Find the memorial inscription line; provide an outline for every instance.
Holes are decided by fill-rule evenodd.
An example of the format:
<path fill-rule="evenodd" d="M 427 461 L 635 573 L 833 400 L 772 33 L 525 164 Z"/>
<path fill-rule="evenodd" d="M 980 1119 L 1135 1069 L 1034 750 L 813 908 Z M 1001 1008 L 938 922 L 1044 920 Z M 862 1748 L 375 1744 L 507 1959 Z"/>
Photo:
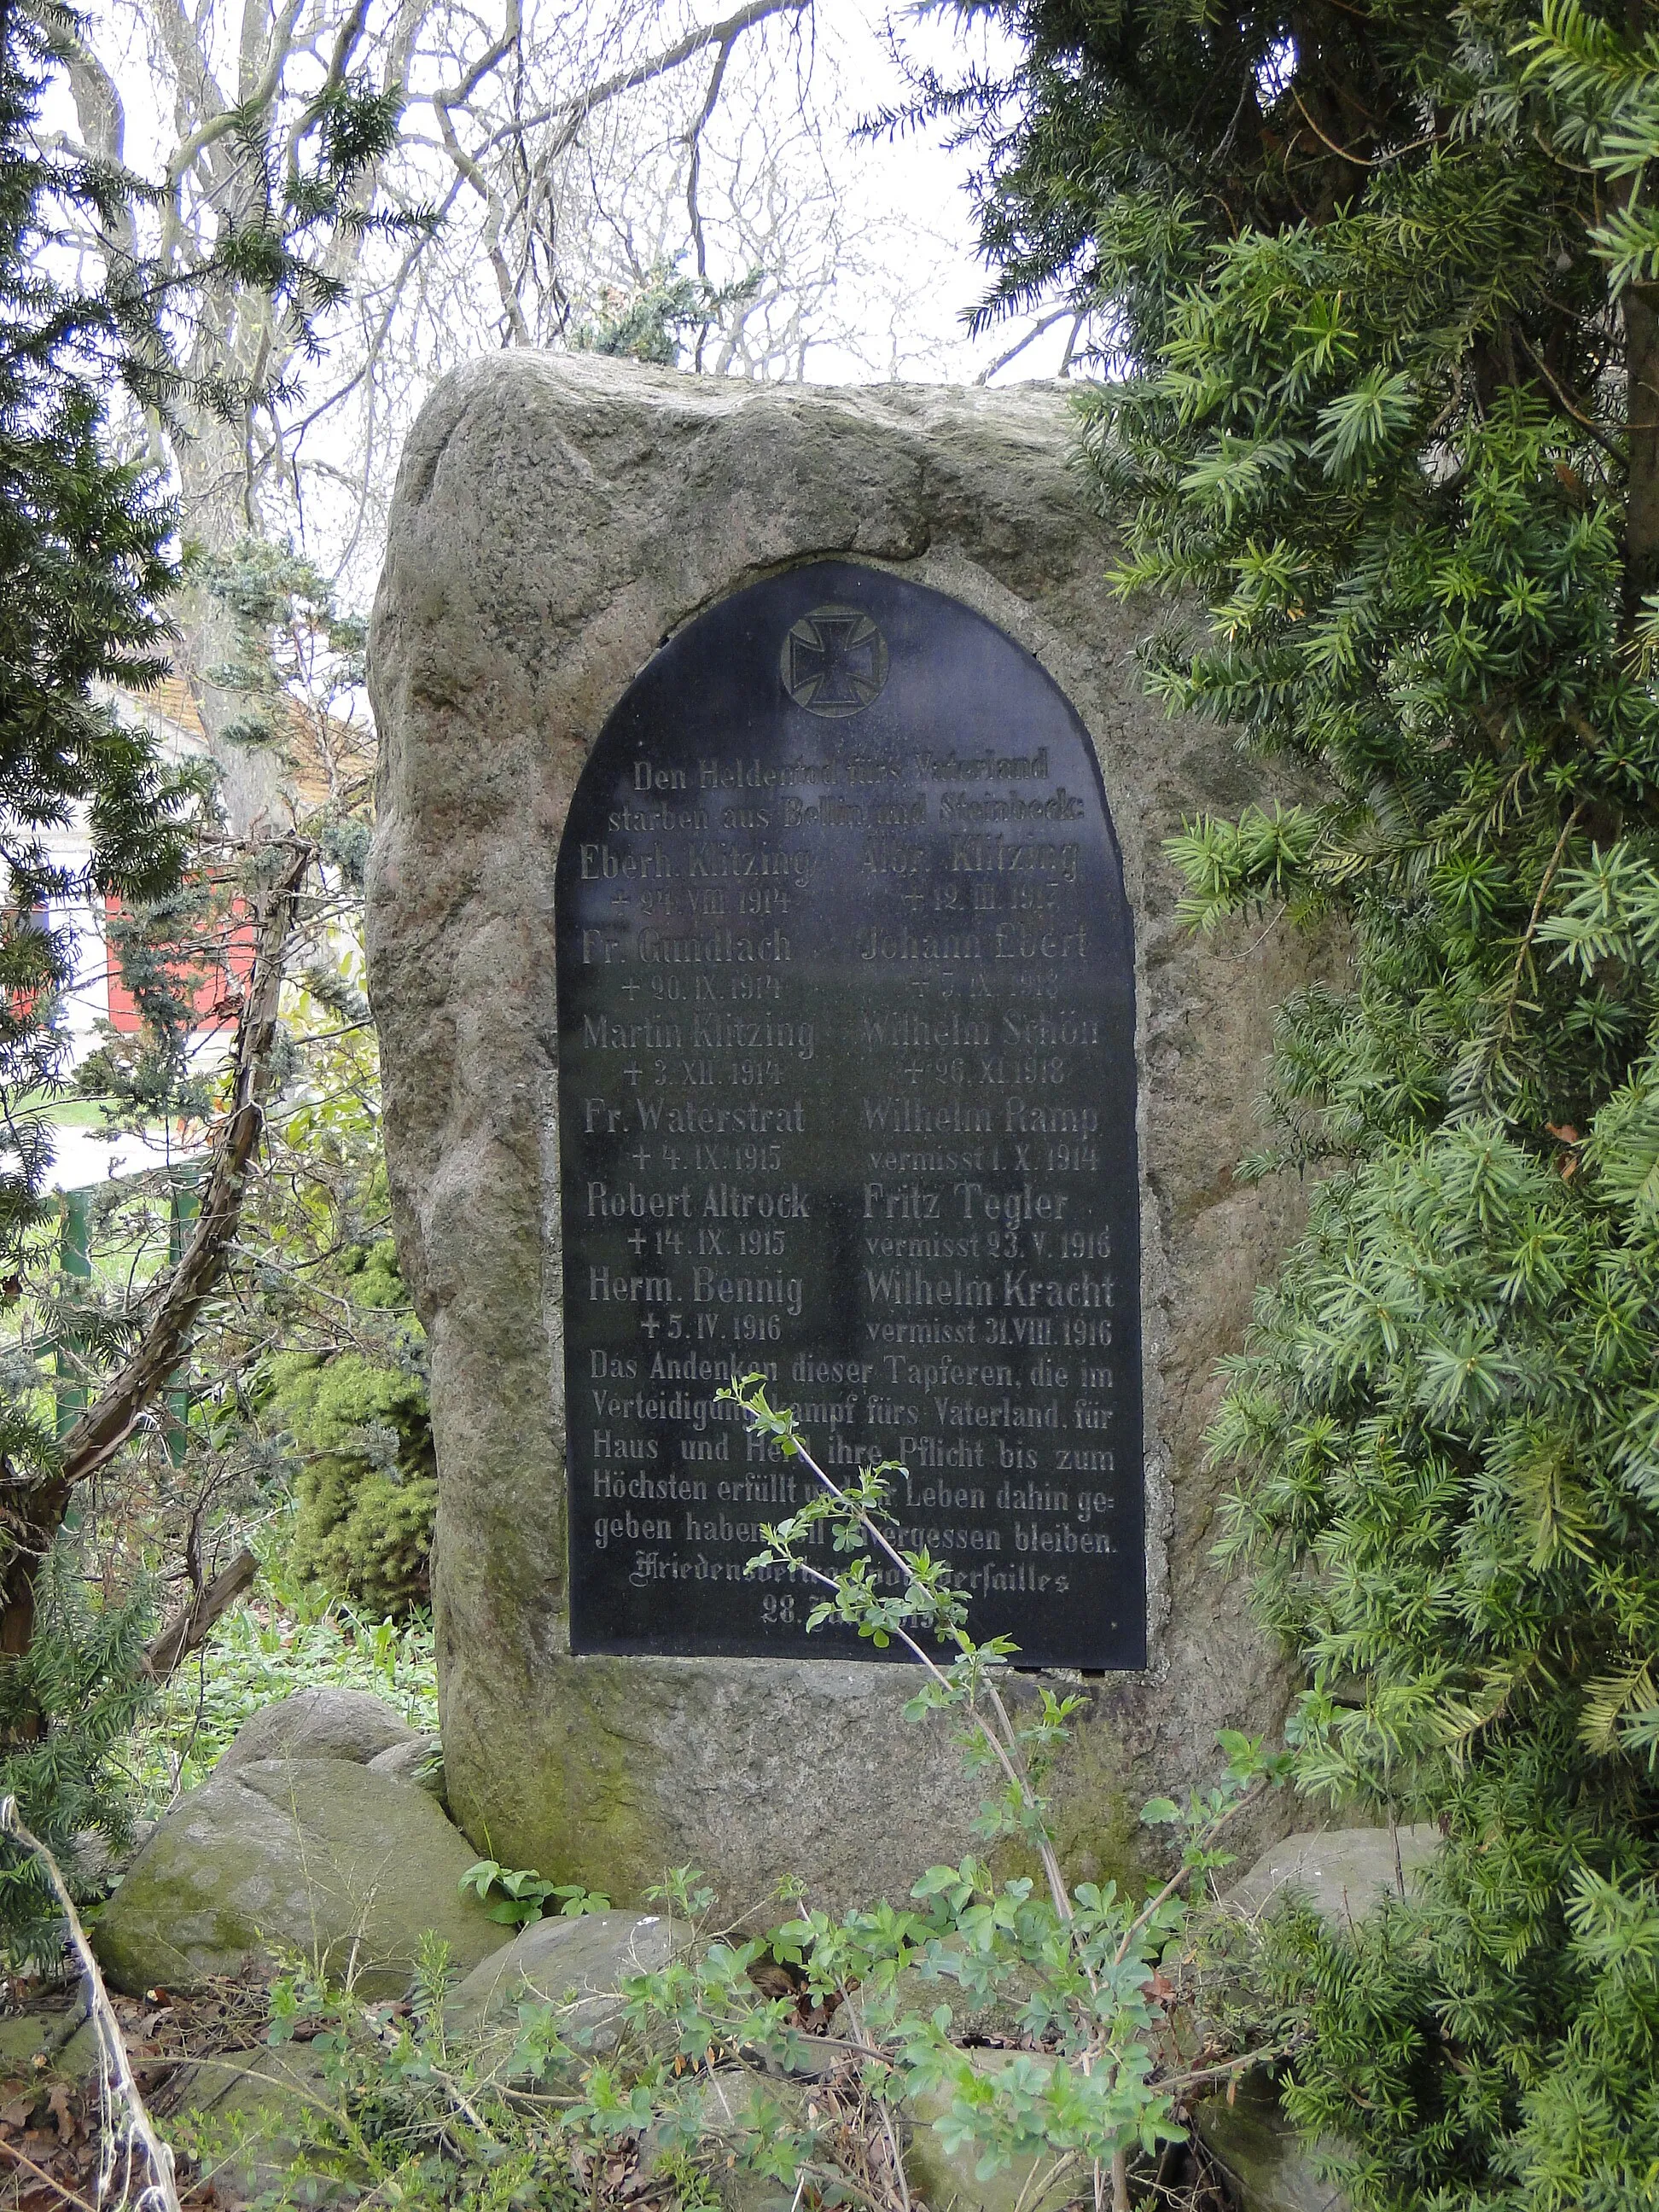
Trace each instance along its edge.
<path fill-rule="evenodd" d="M 584 1173 L 580 1203 L 592 1231 L 614 1232 L 615 1256 L 587 1261 L 585 1299 L 636 1313 L 640 1351 L 588 1354 L 593 1511 L 577 1540 L 628 1550 L 631 1584 L 741 1577 L 763 1524 L 802 1502 L 801 1481 L 711 1399 L 735 1366 L 767 1372 L 832 1468 L 895 1457 L 897 1541 L 947 1556 L 966 1588 L 1067 1589 L 1066 1561 L 1109 1553 L 1117 1500 L 1113 1451 L 1094 1440 L 1111 1422 L 1113 1281 L 1109 1232 L 1075 1220 L 1073 1184 L 1097 1167 L 1098 1109 L 1060 1098 L 1075 1054 L 1100 1044 L 1099 1020 L 1056 1004 L 1062 972 L 1089 958 L 1090 922 L 1075 910 L 1080 847 L 1059 831 L 1085 808 L 1064 787 L 1031 797 L 998 787 L 1048 780 L 1047 749 L 1025 753 L 915 753 L 908 778 L 899 760 L 873 755 L 700 762 L 696 771 L 636 757 L 629 794 L 576 854 L 580 882 L 609 886 L 615 925 L 581 930 L 580 965 L 616 969 L 627 1013 L 586 1013 L 580 1042 L 605 1074 L 580 1104 L 583 1133 L 625 1141 L 625 1176 Z M 860 1210 L 866 1357 L 843 1359 L 769 1353 L 805 1303 L 813 1200 L 793 1156 L 813 1131 L 826 1042 L 866 1079 L 857 1103 L 866 1144 Z M 900 884 L 905 919 L 864 921 L 843 950 L 872 969 L 912 969 L 913 1010 L 860 1012 L 854 1034 L 826 1041 L 818 1021 L 786 1010 L 783 982 L 827 856 L 877 889 Z M 788 1620 L 789 1592 L 770 1591 L 762 1617 Z M 663 1425 L 677 1427 L 679 1465 L 662 1465 Z"/>

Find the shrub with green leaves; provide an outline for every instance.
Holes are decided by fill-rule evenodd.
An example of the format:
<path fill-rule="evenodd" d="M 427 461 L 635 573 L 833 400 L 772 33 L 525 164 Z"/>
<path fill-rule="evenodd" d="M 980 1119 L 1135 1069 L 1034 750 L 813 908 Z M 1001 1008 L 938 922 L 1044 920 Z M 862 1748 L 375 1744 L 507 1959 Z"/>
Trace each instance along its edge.
<path fill-rule="evenodd" d="M 273 1412 L 292 1436 L 301 1462 L 295 1482 L 298 1502 L 289 1562 L 293 1571 L 380 1616 L 397 1618 L 428 1600 L 430 1552 L 438 1491 L 420 1328 L 410 1316 L 381 1346 L 340 1349 L 325 1357 L 301 1352 L 277 1355 L 270 1364 Z M 399 1310 L 406 1299 L 390 1239 L 345 1255 L 337 1272 L 344 1294 L 365 1310 Z"/>
<path fill-rule="evenodd" d="M 576 1884 L 557 1885 L 545 1880 L 532 1869 L 510 1869 L 491 1858 L 476 1862 L 460 1879 L 461 1890 L 472 1892 L 487 1907 L 489 1918 L 519 1929 L 547 1917 L 579 1917 L 587 1912 L 608 1911 L 611 1899 Z"/>
<path fill-rule="evenodd" d="M 1602 2206 L 1638 2201 L 1659 2162 L 1659 29 L 1650 9 L 1521 0 L 1086 10 L 1032 0 L 995 9 L 1026 34 L 1018 100 L 991 98 L 986 234 L 1009 299 L 1039 283 L 1068 287 L 1127 372 L 1083 405 L 1083 478 L 1122 530 L 1119 589 L 1176 603 L 1147 649 L 1150 684 L 1173 710 L 1231 721 L 1251 749 L 1312 770 L 1305 804 L 1191 823 L 1177 847 L 1198 927 L 1243 912 L 1346 921 L 1352 968 L 1282 1009 L 1270 1090 L 1271 1141 L 1250 1167 L 1320 1170 L 1309 1234 L 1260 1305 L 1212 1440 L 1242 1476 L 1226 1547 L 1309 1669 L 1295 1742 L 1302 1786 L 1332 1801 L 1440 1820 L 1448 1839 L 1422 1893 L 1356 1934 L 1296 1919 L 1282 1932 L 1278 1990 L 1305 1996 L 1313 2034 L 1285 2094 L 1293 2112 L 1355 2145 L 1352 2188 L 1364 2205 Z"/>
<path fill-rule="evenodd" d="M 76 1838 L 97 1838 L 118 1853 L 132 1844 L 134 1810 L 126 1754 L 133 1726 L 154 1697 L 155 1686 L 144 1666 L 145 1639 L 155 1625 L 155 1592 L 142 1583 L 121 1602 L 101 1605 L 79 1577 L 70 1536 L 61 1536 L 42 1560 L 36 1582 L 37 1629 L 27 1652 L 0 1668 L 0 1738 L 8 1747 L 0 1770 L 5 1796 L 15 1796 L 25 1823 L 57 1858 L 74 1893 L 97 1895 L 83 1885 L 76 1868 Z M 0 1844 L 0 1938 L 9 1966 L 56 1966 L 63 1949 L 64 1923 L 55 1897 L 34 1853 L 9 1840 Z"/>

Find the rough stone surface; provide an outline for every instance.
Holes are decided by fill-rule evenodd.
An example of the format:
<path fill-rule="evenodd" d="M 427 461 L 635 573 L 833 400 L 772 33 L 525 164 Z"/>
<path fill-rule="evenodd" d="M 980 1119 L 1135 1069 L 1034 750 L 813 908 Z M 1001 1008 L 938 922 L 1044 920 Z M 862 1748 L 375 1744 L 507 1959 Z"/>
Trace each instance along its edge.
<path fill-rule="evenodd" d="M 1397 1828 L 1360 1827 L 1293 1833 L 1267 1849 L 1223 1900 L 1231 1910 L 1254 1917 L 1294 1897 L 1312 1904 L 1328 1921 L 1346 1922 L 1361 1917 L 1389 1893 L 1400 1894 L 1431 1858 L 1441 1840 L 1435 1826 L 1419 1824 Z M 1193 2110 L 1194 2130 L 1233 2180 L 1243 2212 L 1347 2212 L 1348 2199 L 1340 2188 L 1318 2178 L 1316 2149 L 1310 2149 L 1280 2108 L 1273 2083 L 1263 2073 L 1242 2079 L 1231 2104 L 1220 2094 L 1204 2099 Z"/>
<path fill-rule="evenodd" d="M 1410 1825 L 1392 1831 L 1385 1827 L 1359 1827 L 1295 1833 L 1270 1846 L 1226 1895 L 1231 1910 L 1254 1917 L 1292 1893 L 1311 1902 L 1325 1917 L 1337 1922 L 1362 1917 L 1385 1891 L 1396 1893 L 1432 1856 L 1441 1838 L 1432 1825 Z"/>
<path fill-rule="evenodd" d="M 114 1877 L 125 1871 L 158 1825 L 153 1818 L 134 1821 L 131 1845 L 119 1851 L 112 1850 L 108 1839 L 101 1832 L 89 1829 L 77 1832 L 71 1845 L 73 1878 L 88 1891 L 96 1885 L 108 1886 Z"/>
<path fill-rule="evenodd" d="M 1243 2212 L 1347 2212 L 1348 2198 L 1336 2185 L 1320 2179 L 1313 2156 L 1281 2110 L 1272 2083 L 1261 2076 L 1251 2076 L 1240 2084 L 1232 2104 L 1220 2094 L 1200 2100 L 1193 2112 L 1194 2131 L 1231 2178 Z"/>
<path fill-rule="evenodd" d="M 162 2128 L 167 2139 L 198 2160 L 201 2182 L 210 2183 L 219 2203 L 244 2204 L 282 2191 L 284 2200 L 306 2208 L 348 2203 L 363 2193 L 363 2187 L 343 2175 L 296 2171 L 297 2135 L 301 2135 L 307 2108 L 333 2101 L 323 2059 L 307 2045 L 293 2044 L 205 2057 L 197 2062 L 184 2081 L 169 2089 L 170 2118 Z"/>
<path fill-rule="evenodd" d="M 580 2047 L 599 2049 L 615 2041 L 614 2026 L 622 2015 L 621 1985 L 629 1978 L 659 1970 L 669 1962 L 677 1936 L 686 1933 L 666 1917 L 611 1911 L 543 1919 L 526 1927 L 510 1942 L 477 1966 L 455 1990 L 447 2015 L 459 2033 L 484 2037 L 515 2030 L 520 2005 L 542 2003 L 562 2008 L 560 2031 L 566 2039 L 584 2039 Z"/>
<path fill-rule="evenodd" d="M 1057 2208 L 1087 2198 L 1074 2164 L 1061 2165 L 1056 2156 L 1018 2157 L 985 2179 L 977 2175 L 978 2154 L 970 2145 L 951 2149 L 936 2125 L 950 2113 L 953 2100 L 949 2094 L 927 2094 L 915 2097 L 912 2107 L 914 2126 L 905 2153 L 906 2175 L 913 2190 L 923 2196 L 931 2212 L 1057 2212 Z M 971 2063 L 981 2075 L 997 2072 L 1015 2056 L 1046 2071 L 1046 2062 L 1028 2053 L 987 2051 L 970 2053 Z"/>
<path fill-rule="evenodd" d="M 335 1759 L 365 1765 L 384 1751 L 411 1741 L 416 1734 L 381 1699 L 369 1692 L 349 1688 L 323 1687 L 304 1691 L 258 1711 L 246 1721 L 216 1765 L 215 1774 L 227 1775 L 251 1763 L 285 1756 L 310 1759 Z"/>
<path fill-rule="evenodd" d="M 83 2018 L 66 2041 L 58 2041 L 65 2022 L 63 2013 L 23 2014 L 0 2019 L 0 2081 L 21 2075 L 33 2081 L 42 2078 L 39 2062 L 57 2046 L 46 2073 L 78 2079 L 95 2071 L 100 2060 L 96 2032 L 91 2021 Z"/>
<path fill-rule="evenodd" d="M 456 1966 L 465 1973 L 502 1942 L 502 1929 L 458 1887 L 475 1854 L 427 1793 L 337 1759 L 261 1759 L 212 1777 L 164 1820 L 98 1919 L 93 1939 L 108 1979 L 129 1993 L 234 1973 L 272 1945 L 293 1950 L 340 1975 L 355 1951 L 361 1986 L 368 1995 L 399 1995 L 411 1978 L 420 1936 L 430 1929 L 448 1942 Z"/>
<path fill-rule="evenodd" d="M 558 838 L 580 769 L 611 709 L 662 641 L 718 598 L 797 561 L 836 556 L 881 565 L 972 605 L 1037 655 L 1094 736 L 1136 921 L 1152 1660 L 1146 1674 L 1103 1679 L 1056 1796 L 1067 1861 L 1079 1875 L 1124 1870 L 1142 1797 L 1213 1773 L 1218 1727 L 1273 1731 L 1286 1704 L 1286 1675 L 1209 1555 L 1219 1478 L 1201 1462 L 1217 1356 L 1239 1343 L 1252 1294 L 1297 1225 L 1304 1194 L 1289 1182 L 1236 1188 L 1231 1165 L 1257 1138 L 1252 1108 L 1275 1004 L 1309 973 L 1308 948 L 1271 928 L 1195 939 L 1176 922 L 1179 881 L 1161 846 L 1186 817 L 1276 795 L 1222 732 L 1167 720 L 1143 697 L 1132 650 L 1152 614 L 1123 610 L 1102 581 L 1112 550 L 1068 472 L 1068 403 L 1057 386 L 1009 391 L 767 389 L 613 362 L 518 353 L 477 361 L 445 381 L 424 409 L 404 456 L 372 634 L 371 683 L 381 742 L 379 824 L 371 868 L 370 975 L 385 1065 L 388 1152 L 399 1249 L 428 1339 L 440 1489 L 434 1588 L 449 1805 L 481 1850 L 629 1900 L 687 1860 L 712 1873 L 726 1910 L 748 1911 L 790 1870 L 823 1903 L 906 1890 L 925 1864 L 967 1849 L 976 1796 L 945 1736 L 906 1725 L 898 1670 L 830 1662 L 571 1657 L 567 1636 L 552 894 Z"/>
<path fill-rule="evenodd" d="M 753 2162 L 774 2139 L 780 2123 L 799 2127 L 807 2118 L 811 2095 L 810 2085 L 775 2076 L 763 2077 L 734 2069 L 720 2069 L 696 2083 L 683 2085 L 678 2092 L 681 2116 L 696 2126 L 700 2149 L 711 2166 L 714 2187 L 724 2212 L 797 2212 L 797 2191 L 757 2169 Z M 672 2172 L 673 2157 L 662 2124 L 654 2122 L 640 2138 L 639 2166 L 645 2172 Z"/>
<path fill-rule="evenodd" d="M 446 1793 L 441 1740 L 436 1732 L 423 1732 L 393 1744 L 367 1760 L 368 1770 L 423 1790 L 441 1802 Z"/>

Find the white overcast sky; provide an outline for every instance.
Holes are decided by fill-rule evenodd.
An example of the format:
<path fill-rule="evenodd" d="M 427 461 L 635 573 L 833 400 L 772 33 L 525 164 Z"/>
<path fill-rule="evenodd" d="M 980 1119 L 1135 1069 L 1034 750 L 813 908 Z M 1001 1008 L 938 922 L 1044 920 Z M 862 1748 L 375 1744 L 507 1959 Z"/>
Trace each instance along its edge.
<path fill-rule="evenodd" d="M 918 380 L 971 382 L 1029 329 L 1033 319 L 1001 326 L 981 338 L 969 338 L 962 319 L 982 297 L 991 280 L 975 251 L 975 226 L 964 184 L 969 156 L 945 149 L 938 130 L 848 144 L 845 131 L 856 114 L 902 102 L 906 88 L 883 33 L 890 11 L 886 0 L 815 0 L 817 32 L 842 83 L 840 124 L 843 190 L 849 200 L 866 204 L 873 216 L 890 226 L 894 245 L 889 267 L 908 286 L 908 320 L 932 356 L 907 359 L 902 373 Z M 900 0 L 890 10 L 911 52 L 948 72 L 971 58 L 959 30 L 948 21 L 909 17 Z M 1000 383 L 1055 374 L 1062 362 L 1068 327 L 1064 321 L 1042 334 L 994 379 Z M 868 380 L 870 368 L 825 349 L 809 362 L 808 380 L 828 382 Z M 988 58 L 980 42 L 971 57 Z M 991 51 L 992 66 L 1006 56 Z"/>

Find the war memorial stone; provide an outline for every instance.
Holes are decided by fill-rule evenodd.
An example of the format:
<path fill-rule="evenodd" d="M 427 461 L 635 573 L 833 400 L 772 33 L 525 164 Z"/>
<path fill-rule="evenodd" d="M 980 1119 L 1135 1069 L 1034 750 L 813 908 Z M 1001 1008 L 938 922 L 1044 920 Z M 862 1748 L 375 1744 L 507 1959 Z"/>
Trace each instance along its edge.
<path fill-rule="evenodd" d="M 819 1590 L 789 1571 L 747 1571 L 766 1527 L 802 1502 L 811 1477 L 744 1431 L 715 1391 L 734 1374 L 762 1370 L 832 1475 L 890 1461 L 896 1540 L 948 1563 L 983 1635 L 1008 1634 L 1030 1664 L 1139 1668 L 1145 1654 L 1133 943 L 1128 910 L 1087 732 L 1032 657 L 965 606 L 878 570 L 817 562 L 749 587 L 700 617 L 653 659 L 612 714 L 581 776 L 562 841 L 556 902 L 572 1650 L 717 1656 L 875 1656 L 848 1630 L 804 1631 Z"/>
<path fill-rule="evenodd" d="M 1063 1856 L 1079 1878 L 1124 1869 L 1141 1798 L 1209 1774 L 1218 1728 L 1273 1729 L 1285 1709 L 1285 1670 L 1212 1555 L 1224 1482 L 1202 1449 L 1218 1358 L 1235 1346 L 1305 1200 L 1293 1183 L 1237 1186 L 1276 1004 L 1311 971 L 1308 946 L 1272 927 L 1206 940 L 1182 927 L 1164 840 L 1189 817 L 1277 795 L 1222 730 L 1168 721 L 1144 698 L 1133 649 L 1145 616 L 1109 596 L 1110 542 L 1073 487 L 1066 392 L 763 389 L 606 362 L 515 354 L 471 364 L 433 395 L 404 456 L 370 646 L 382 763 L 368 938 L 398 1249 L 427 1336 L 440 1492 L 434 1587 L 448 1802 L 481 1850 L 631 1902 L 675 1865 L 703 1868 L 728 1909 L 747 1912 L 787 1874 L 829 1905 L 906 1891 L 925 1865 L 970 1850 L 978 1796 L 946 1726 L 906 1722 L 907 1672 L 803 1626 L 806 1593 L 783 1577 L 744 1572 L 799 1471 L 759 1448 L 713 1394 L 733 1366 L 765 1370 L 831 1470 L 893 1459 L 897 1524 L 959 1573 L 979 1631 L 1012 1636 L 1023 1670 L 1060 1669 L 1087 1709 L 1052 1789 Z"/>

